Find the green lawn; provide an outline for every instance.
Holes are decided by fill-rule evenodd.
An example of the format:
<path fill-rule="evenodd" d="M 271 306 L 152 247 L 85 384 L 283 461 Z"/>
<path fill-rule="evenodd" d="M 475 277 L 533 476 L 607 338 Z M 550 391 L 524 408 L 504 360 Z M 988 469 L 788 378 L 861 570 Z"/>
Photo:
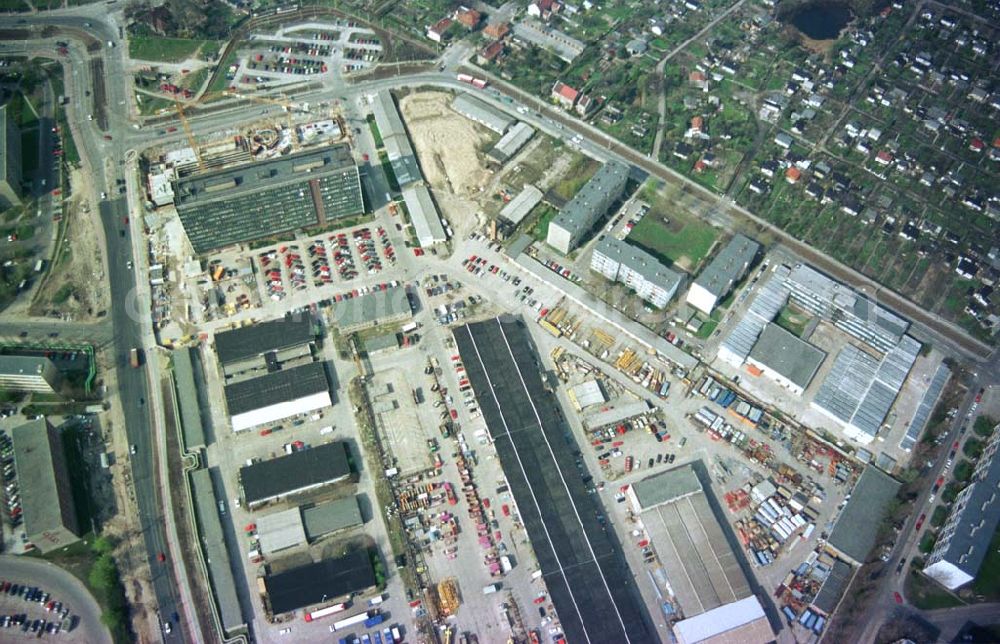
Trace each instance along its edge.
<path fill-rule="evenodd" d="M 716 239 L 716 232 L 711 226 L 686 215 L 661 215 L 657 210 L 651 210 L 632 230 L 628 239 L 633 243 L 685 270 L 693 272 L 709 252 Z"/>
<path fill-rule="evenodd" d="M 991 543 L 986 552 L 986 556 L 981 566 L 978 574 L 972 585 L 973 590 L 978 594 L 986 596 L 986 601 L 1000 601 L 1000 528 L 994 533 Z"/>
<path fill-rule="evenodd" d="M 905 595 L 908 602 L 923 610 L 930 610 L 942 608 L 950 608 L 964 605 L 961 600 L 931 579 L 917 571 L 911 570 L 905 581 Z"/>
<path fill-rule="evenodd" d="M 537 218 L 534 223 L 527 232 L 538 241 L 544 241 L 547 237 L 547 233 L 549 224 L 559 212 L 547 204 L 541 204 L 535 208 L 534 213 Z"/>
<path fill-rule="evenodd" d="M 203 44 L 209 41 L 187 39 L 138 36 L 129 36 L 129 57 L 141 60 L 168 62 L 180 62 L 193 56 Z M 218 46 L 214 44 L 214 48 L 217 52 Z"/>
<path fill-rule="evenodd" d="M 779 326 L 799 337 L 801 338 L 811 318 L 807 315 L 798 311 L 793 311 L 787 304 L 781 311 L 776 321 Z"/>

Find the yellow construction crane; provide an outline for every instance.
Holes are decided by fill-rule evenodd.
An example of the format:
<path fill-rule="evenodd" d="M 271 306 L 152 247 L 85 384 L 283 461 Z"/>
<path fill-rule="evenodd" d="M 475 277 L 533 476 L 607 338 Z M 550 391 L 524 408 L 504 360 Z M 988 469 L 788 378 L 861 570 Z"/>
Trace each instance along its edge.
<path fill-rule="evenodd" d="M 196 157 L 200 171 L 205 171 L 205 164 L 200 152 L 199 147 L 194 137 L 192 130 L 184 112 L 183 104 L 179 101 L 175 101 L 175 105 L 179 119 L 183 128 L 189 143 Z"/>

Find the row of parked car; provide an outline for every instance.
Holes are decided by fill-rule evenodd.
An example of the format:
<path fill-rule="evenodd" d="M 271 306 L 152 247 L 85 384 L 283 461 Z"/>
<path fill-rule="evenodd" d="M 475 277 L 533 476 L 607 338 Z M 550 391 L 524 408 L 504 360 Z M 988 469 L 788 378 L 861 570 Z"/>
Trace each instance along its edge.
<path fill-rule="evenodd" d="M 43 618 L 31 619 L 27 612 L 4 615 L 0 616 L 0 628 L 11 628 L 20 627 L 21 632 L 36 634 L 37 638 L 45 634 L 57 634 L 63 631 L 68 631 L 74 628 L 78 620 L 75 615 L 71 615 L 70 610 L 59 601 L 50 599 L 49 593 L 39 588 L 10 581 L 0 581 L 0 593 L 12 597 L 19 597 L 30 603 L 37 604 L 43 608 L 46 614 Z"/>
<path fill-rule="evenodd" d="M 4 430 L 0 430 L 0 465 L 2 465 L 3 495 L 3 505 L 4 515 L 12 527 L 18 527 L 22 522 L 22 511 L 16 470 L 14 461 L 12 441 L 9 435 Z"/>

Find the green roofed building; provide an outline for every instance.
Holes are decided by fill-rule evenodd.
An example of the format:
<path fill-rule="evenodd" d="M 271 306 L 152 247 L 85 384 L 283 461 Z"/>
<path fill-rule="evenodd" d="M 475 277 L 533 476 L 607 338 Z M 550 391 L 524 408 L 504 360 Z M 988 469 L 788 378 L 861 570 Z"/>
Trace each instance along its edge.
<path fill-rule="evenodd" d="M 853 489 L 849 500 L 835 523 L 828 540 L 828 546 L 846 560 L 857 565 L 863 565 L 874 547 L 881 522 L 902 484 L 876 467 L 867 466 Z"/>
<path fill-rule="evenodd" d="M 196 253 L 202 254 L 215 249 L 271 236 L 275 234 L 328 223 L 338 219 L 363 212 L 364 207 L 358 170 L 348 145 L 337 145 L 305 151 L 260 162 L 197 174 L 177 180 L 174 189 L 176 207 L 186 233 Z"/>

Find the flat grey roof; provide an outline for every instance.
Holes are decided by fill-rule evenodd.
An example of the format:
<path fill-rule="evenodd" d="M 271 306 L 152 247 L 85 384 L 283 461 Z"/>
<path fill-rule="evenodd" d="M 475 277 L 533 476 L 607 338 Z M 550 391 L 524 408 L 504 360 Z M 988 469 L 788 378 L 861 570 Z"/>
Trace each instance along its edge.
<path fill-rule="evenodd" d="M 402 189 L 402 195 L 418 241 L 421 246 L 427 246 L 446 241 L 447 237 L 437 209 L 426 186 L 419 184 L 414 184 Z"/>
<path fill-rule="evenodd" d="M 329 382 L 326 375 L 325 362 L 313 362 L 296 367 L 273 372 L 266 375 L 234 383 L 225 387 L 225 397 L 229 414 L 233 416 L 281 403 L 299 399 L 314 394 L 329 391 Z"/>
<path fill-rule="evenodd" d="M 190 472 L 190 478 L 200 539 L 199 540 L 208 569 L 214 600 L 219 613 L 223 628 L 228 634 L 245 625 L 237 594 L 236 585 L 218 511 L 210 470 L 203 468 Z"/>
<path fill-rule="evenodd" d="M 681 466 L 641 480 L 633 485 L 633 490 L 642 512 L 689 495 L 702 492 L 703 488 L 696 474 L 690 466 Z"/>
<path fill-rule="evenodd" d="M 681 274 L 667 267 L 651 254 L 623 240 L 619 240 L 612 235 L 605 235 L 596 245 L 595 250 L 637 273 L 645 280 L 661 288 L 669 293 L 674 292 L 679 286 L 683 278 Z"/>
<path fill-rule="evenodd" d="M 560 211 L 553 220 L 559 227 L 572 232 L 584 232 L 593 226 L 595 221 L 605 213 L 597 212 L 605 201 L 605 197 L 608 193 L 616 191 L 620 193 L 627 181 L 629 170 L 628 166 L 616 161 L 609 161 L 599 168 L 593 176 Z"/>
<path fill-rule="evenodd" d="M 745 273 L 759 252 L 762 247 L 757 242 L 741 234 L 737 234 L 729 242 L 716 256 L 712 261 L 701 273 L 694 282 L 719 299 L 724 298 L 731 290 L 735 284 Z"/>
<path fill-rule="evenodd" d="M 488 155 L 501 163 L 513 156 L 532 138 L 535 131 L 531 126 L 523 122 L 518 122 L 506 132 L 496 144 L 489 150 Z"/>
<path fill-rule="evenodd" d="M 836 558 L 827 577 L 823 582 L 813 601 L 814 606 L 828 615 L 832 614 L 846 590 L 853 575 L 853 570 L 851 566 Z"/>
<path fill-rule="evenodd" d="M 518 194 L 500 211 L 499 215 L 516 225 L 520 223 L 542 199 L 544 193 L 532 184 L 526 184 Z"/>
<path fill-rule="evenodd" d="M 946 384 L 952 375 L 947 365 L 941 364 L 926 389 L 919 405 L 900 443 L 900 447 L 909 452 L 926 426 L 932 412 Z"/>
<path fill-rule="evenodd" d="M 220 362 L 224 365 L 256 357 L 272 351 L 278 351 L 298 346 L 313 341 L 316 335 L 311 315 L 307 313 L 295 314 L 288 313 L 285 317 L 221 332 L 215 335 L 215 349 Z"/>
<path fill-rule="evenodd" d="M 8 112 L 8 107 L 9 103 L 5 103 L 0 108 L 0 180 L 9 180 L 7 152 L 7 137 L 10 130 L 19 135 L 18 129 L 14 121 L 10 116 Z M 16 191 L 20 191 L 20 187 L 15 185 L 10 186 Z"/>
<path fill-rule="evenodd" d="M 294 493 L 304 488 L 338 481 L 350 476 L 351 472 L 347 442 L 335 441 L 248 465 L 240 468 L 240 479 L 246 502 L 251 504 Z"/>
<path fill-rule="evenodd" d="M 412 315 L 405 287 L 399 286 L 382 291 L 375 291 L 362 296 L 352 298 L 333 303 L 334 318 L 338 326 L 345 329 L 349 329 L 362 325 L 372 325 L 381 320 L 393 319 L 399 317 Z"/>
<path fill-rule="evenodd" d="M 501 134 L 505 133 L 515 120 L 514 118 L 466 92 L 458 92 L 453 100 L 451 106 L 453 110 L 466 117 L 481 124 L 494 131 Z"/>
<path fill-rule="evenodd" d="M 215 249 L 329 221 L 363 212 L 364 208 L 358 171 L 348 145 L 341 144 L 313 149 L 235 167 L 194 174 L 177 180 L 174 187 L 175 204 L 186 233 L 196 253 L 200 254 Z"/>
<path fill-rule="evenodd" d="M 63 441 L 59 429 L 51 426 L 43 416 L 15 427 L 11 431 L 13 453 L 25 528 L 30 536 L 39 535 L 47 531 L 59 532 L 67 530 L 75 535 L 81 534 L 69 485 Z M 44 550 L 44 544 L 35 544 Z"/>
<path fill-rule="evenodd" d="M 808 386 L 825 358 L 825 352 L 801 339 L 775 323 L 767 323 L 750 353 L 749 358 L 765 365 L 785 378 L 803 389 Z"/>
<path fill-rule="evenodd" d="M 301 509 L 302 520 L 307 538 L 311 541 L 330 533 L 357 526 L 363 525 L 363 519 L 358 502 L 358 497 L 353 495 L 348 497 L 327 502 Z"/>
<path fill-rule="evenodd" d="M 873 546 L 884 515 L 901 484 L 889 475 L 872 466 L 867 466 L 851 493 L 851 497 L 838 518 L 827 542 L 847 557 L 860 564 L 865 562 Z"/>
<path fill-rule="evenodd" d="M 177 404 L 179 411 L 185 451 L 192 451 L 206 446 L 205 432 L 201 417 L 198 387 L 195 376 L 195 356 L 191 355 L 198 349 L 185 347 L 172 351 L 174 382 L 177 394 Z"/>
<path fill-rule="evenodd" d="M 306 542 L 306 536 L 300 511 L 298 507 L 255 517 L 261 550 L 263 553 L 267 554 L 287 549 Z"/>
<path fill-rule="evenodd" d="M 47 365 L 52 363 L 49 359 L 43 356 L 0 354 L 0 375 L 41 375 Z"/>
<path fill-rule="evenodd" d="M 408 135 L 390 91 L 383 90 L 376 93 L 372 105 L 372 111 L 397 182 L 401 187 L 422 179 L 416 156 L 409 140 Z"/>
<path fill-rule="evenodd" d="M 730 546 L 719 518 L 712 510 L 705 492 L 691 466 L 687 465 L 643 481 L 645 489 L 658 485 L 660 489 L 635 490 L 637 498 L 650 497 L 656 502 L 644 506 L 641 519 L 666 571 L 667 578 L 685 614 L 689 618 L 751 596 L 752 592 L 748 581 L 741 568 L 737 555 Z"/>

